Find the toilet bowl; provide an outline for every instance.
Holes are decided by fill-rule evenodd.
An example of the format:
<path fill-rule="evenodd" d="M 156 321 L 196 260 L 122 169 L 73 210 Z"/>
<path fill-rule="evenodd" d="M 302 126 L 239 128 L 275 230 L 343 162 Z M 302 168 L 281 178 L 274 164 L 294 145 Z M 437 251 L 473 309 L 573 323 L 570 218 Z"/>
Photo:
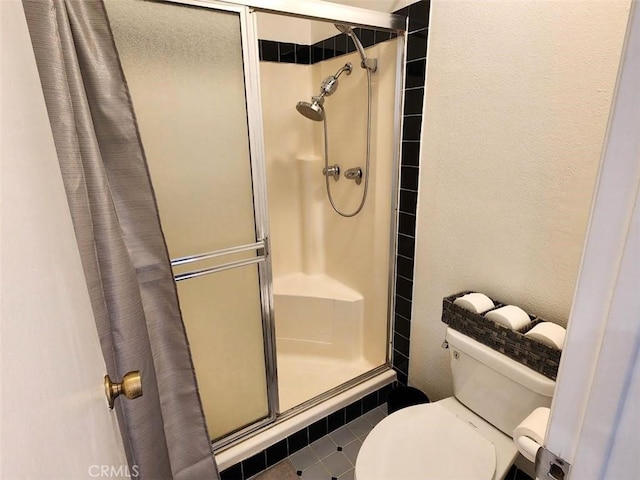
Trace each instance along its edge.
<path fill-rule="evenodd" d="M 502 480 L 518 454 L 512 439 L 469 410 L 454 398 L 454 396 L 437 402 L 405 408 L 385 418 L 368 434 L 357 457 L 354 479 L 359 480 L 425 480 L 429 479 L 446 480 Z"/>
<path fill-rule="evenodd" d="M 446 337 L 449 347 L 454 396 L 432 403 L 408 407 L 391 414 L 380 422 L 365 439 L 356 459 L 355 480 L 503 480 L 519 453 L 511 436 L 516 426 L 536 408 L 550 405 L 555 386 L 555 382 L 484 345 L 454 330 L 448 329 Z"/>

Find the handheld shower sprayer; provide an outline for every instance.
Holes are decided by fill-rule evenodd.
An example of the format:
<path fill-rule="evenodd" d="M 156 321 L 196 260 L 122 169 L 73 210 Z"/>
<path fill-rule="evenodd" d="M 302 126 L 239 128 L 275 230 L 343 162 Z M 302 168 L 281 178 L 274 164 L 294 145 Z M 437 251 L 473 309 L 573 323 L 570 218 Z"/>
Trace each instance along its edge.
<path fill-rule="evenodd" d="M 340 179 L 340 168 L 337 164 L 329 166 L 328 161 L 328 131 L 326 114 L 323 106 L 325 97 L 333 94 L 338 87 L 338 78 L 342 73 L 351 74 L 353 68 L 351 63 L 347 63 L 334 74 L 326 78 L 322 81 L 320 94 L 312 97 L 312 103 L 299 101 L 296 106 L 297 111 L 310 120 L 323 122 L 324 135 L 324 167 L 322 172 L 325 178 L 325 184 L 328 199 L 334 211 L 343 217 L 352 217 L 361 212 L 366 202 L 369 183 L 369 177 L 371 150 L 371 122 L 372 100 L 372 75 L 377 69 L 377 59 L 371 59 L 367 57 L 362 44 L 350 25 L 334 24 L 337 29 L 351 38 L 361 58 L 361 67 L 366 70 L 367 82 L 367 122 L 365 168 L 357 167 L 347 169 L 344 173 L 345 178 L 353 181 L 359 186 L 364 178 L 364 188 L 359 206 L 351 212 L 347 213 L 340 210 L 334 201 L 329 183 L 329 176 L 336 181 Z"/>
<path fill-rule="evenodd" d="M 350 37 L 354 44 L 361 58 L 361 67 L 368 70 L 373 73 L 377 71 L 377 59 L 370 59 L 367 57 L 362 44 L 354 32 L 352 27 L 348 25 L 342 24 L 334 24 L 337 30 L 346 35 Z"/>

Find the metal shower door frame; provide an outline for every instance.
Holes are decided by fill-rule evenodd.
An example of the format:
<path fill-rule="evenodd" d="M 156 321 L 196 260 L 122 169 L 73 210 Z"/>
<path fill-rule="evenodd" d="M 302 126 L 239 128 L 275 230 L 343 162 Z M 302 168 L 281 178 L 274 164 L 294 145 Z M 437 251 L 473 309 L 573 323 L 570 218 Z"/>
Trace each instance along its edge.
<path fill-rule="evenodd" d="M 407 19 L 390 13 L 378 12 L 346 5 L 304 0 L 155 0 L 157 1 L 238 13 L 241 24 L 241 36 L 245 83 L 245 89 L 257 243 L 241 247 L 265 249 L 249 262 L 257 263 L 260 287 L 268 404 L 269 416 L 228 435 L 212 444 L 215 451 L 219 451 L 238 443 L 244 437 L 258 432 L 264 428 L 310 408 L 391 368 L 395 302 L 395 260 L 397 253 L 397 230 L 400 184 L 401 135 L 403 122 L 403 95 L 405 79 L 405 63 L 407 43 Z M 286 412 L 279 412 L 277 362 L 272 283 L 272 270 L 269 239 L 269 222 L 266 183 L 266 161 L 264 146 L 261 94 L 260 90 L 259 53 L 256 12 L 264 12 L 317 20 L 350 24 L 355 26 L 374 27 L 397 31 L 398 36 L 395 95 L 394 130 L 391 190 L 391 208 L 387 316 L 387 347 L 385 364 L 365 373 Z"/>
<path fill-rule="evenodd" d="M 228 4 L 249 7 L 252 29 L 251 34 L 255 42 L 252 46 L 257 60 L 252 75 L 256 83 L 256 98 L 261 106 L 257 26 L 255 12 L 261 12 L 291 16 L 299 18 L 338 23 L 345 23 L 356 26 L 383 28 L 396 31 L 398 40 L 396 55 L 396 62 L 394 101 L 395 105 L 394 115 L 393 150 L 391 188 L 388 273 L 387 312 L 387 343 L 385 363 L 380 366 L 299 405 L 285 412 L 278 412 L 272 423 L 289 418 L 376 376 L 392 367 L 396 279 L 397 235 L 399 207 L 400 177 L 404 101 L 405 71 L 405 62 L 407 50 L 408 18 L 390 13 L 379 12 L 341 4 L 311 0 L 223 0 Z M 266 174 L 264 148 L 262 133 L 262 111 L 256 113 L 260 123 L 261 143 L 256 147 L 260 149 L 263 169 L 262 174 L 266 183 Z M 273 310 L 271 310 L 273 351 L 275 357 L 275 325 L 273 321 Z M 227 446 L 236 443 L 238 435 L 220 445 L 214 444 L 214 448 Z M 271 309 L 274 302 L 271 297 Z M 271 295 L 271 284 L 268 291 Z M 277 374 L 275 380 L 277 384 Z"/>
<path fill-rule="evenodd" d="M 393 344 L 395 323 L 396 268 L 400 183 L 400 177 L 404 100 L 404 90 L 406 78 L 405 66 L 407 54 L 408 17 L 341 4 L 312 0 L 223 0 L 229 4 L 240 5 L 251 7 L 251 11 L 285 15 L 299 18 L 361 26 L 382 28 L 396 31 L 398 40 L 396 55 L 396 62 L 394 101 L 395 106 L 394 119 L 392 173 L 390 180 L 392 186 L 391 193 L 391 211 L 388 268 L 387 317 L 387 342 L 385 368 L 392 368 Z M 283 412 L 285 416 L 305 410 L 378 374 L 382 367 L 378 367 L 373 370 L 363 374 L 342 385 L 309 400 L 294 408 L 292 412 Z M 257 43 L 257 26 L 254 15 L 254 34 Z M 260 95 L 260 90 L 258 85 L 258 98 Z M 257 80 L 259 84 L 259 74 L 257 74 Z M 260 120 L 262 126 L 261 111 Z"/>
<path fill-rule="evenodd" d="M 397 35 L 396 63 L 394 101 L 395 107 L 393 121 L 393 156 L 392 163 L 389 235 L 388 281 L 387 304 L 387 343 L 385 363 L 299 405 L 277 415 L 274 423 L 287 419 L 337 395 L 392 368 L 392 362 L 395 320 L 396 264 L 400 185 L 400 176 L 405 82 L 406 78 L 405 63 L 407 52 L 408 18 L 394 14 L 381 12 L 340 4 L 310 0 L 225 0 L 227 3 L 251 7 L 251 11 L 291 16 L 298 18 L 348 24 L 357 26 L 382 28 L 395 31 Z M 257 82 L 259 83 L 259 70 L 256 69 Z M 257 24 L 254 24 L 254 32 L 257 32 Z M 224 444 L 236 443 L 231 441 Z M 258 84 L 258 97 L 260 92 Z"/>
<path fill-rule="evenodd" d="M 246 435 L 274 422 L 279 412 L 277 365 L 275 342 L 275 327 L 273 316 L 272 271 L 269 238 L 268 208 L 266 189 L 266 170 L 259 76 L 259 58 L 257 28 L 254 12 L 246 5 L 225 3 L 214 0 L 160 0 L 161 2 L 199 7 L 239 14 L 242 60 L 244 68 L 245 93 L 252 186 L 256 242 L 248 245 L 239 246 L 191 257 L 186 257 L 172 260 L 172 265 L 181 265 L 192 261 L 218 257 L 243 251 L 257 250 L 257 256 L 247 260 L 229 263 L 195 272 L 175 276 L 176 281 L 256 263 L 258 270 L 266 377 L 268 416 L 231 433 L 213 443 L 213 449 L 219 449 Z"/>

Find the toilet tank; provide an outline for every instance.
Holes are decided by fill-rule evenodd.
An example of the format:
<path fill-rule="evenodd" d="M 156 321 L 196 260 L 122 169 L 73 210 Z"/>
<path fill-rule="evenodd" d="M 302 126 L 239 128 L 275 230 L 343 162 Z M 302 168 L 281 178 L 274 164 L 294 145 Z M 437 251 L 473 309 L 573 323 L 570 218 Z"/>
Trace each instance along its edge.
<path fill-rule="evenodd" d="M 492 349 L 448 327 L 446 337 L 448 342 L 454 387 L 454 395 L 462 404 L 506 434 L 510 436 L 517 425 L 536 408 L 550 406 L 555 386 L 554 381 Z"/>

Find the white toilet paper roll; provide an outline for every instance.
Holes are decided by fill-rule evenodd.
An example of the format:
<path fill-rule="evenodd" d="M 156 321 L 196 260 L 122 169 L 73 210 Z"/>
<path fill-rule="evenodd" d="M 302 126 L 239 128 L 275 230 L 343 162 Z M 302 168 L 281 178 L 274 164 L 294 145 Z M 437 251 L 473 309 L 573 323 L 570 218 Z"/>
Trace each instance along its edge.
<path fill-rule="evenodd" d="M 515 442 L 518 450 L 522 455 L 530 461 L 535 464 L 535 460 L 538 451 L 542 446 L 530 438 L 525 436 L 519 436 Z"/>
<path fill-rule="evenodd" d="M 459 306 L 467 310 L 471 311 L 475 313 L 483 313 L 495 307 L 495 305 L 491 299 L 487 296 L 481 293 L 470 293 L 465 295 L 454 300 L 454 304 Z"/>
<path fill-rule="evenodd" d="M 486 314 L 485 317 L 486 318 L 513 330 L 518 330 L 528 324 L 531 320 L 527 313 L 519 307 L 512 305 L 508 305 L 492 311 Z"/>
<path fill-rule="evenodd" d="M 564 344 L 566 333 L 566 329 L 559 325 L 549 322 L 542 322 L 533 327 L 529 332 L 525 333 L 526 336 L 550 347 L 562 350 Z"/>
<path fill-rule="evenodd" d="M 538 450 L 544 443 L 545 435 L 549 419 L 550 409 L 546 407 L 538 407 L 530 414 L 514 429 L 512 437 L 520 453 L 531 462 L 535 462 L 535 457 Z"/>

